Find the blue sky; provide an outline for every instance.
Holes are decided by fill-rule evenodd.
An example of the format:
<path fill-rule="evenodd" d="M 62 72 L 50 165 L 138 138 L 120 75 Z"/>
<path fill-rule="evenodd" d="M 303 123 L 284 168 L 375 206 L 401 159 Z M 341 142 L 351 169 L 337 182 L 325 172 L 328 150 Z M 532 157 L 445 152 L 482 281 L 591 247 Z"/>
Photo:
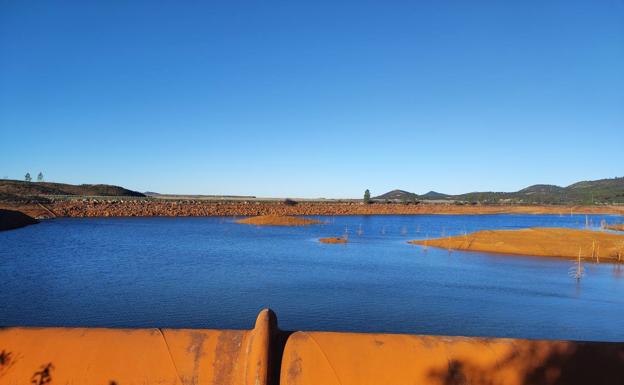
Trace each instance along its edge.
<path fill-rule="evenodd" d="M 295 197 L 360 197 L 366 187 L 375 195 L 397 187 L 423 194 L 430 190 L 453 193 L 481 190 L 513 191 L 535 183 L 569 184 L 578 180 L 623 176 L 624 122 L 624 2 L 620 0 L 556 1 L 359 1 L 332 2 L 131 2 L 0 2 L 0 177 L 22 178 L 25 172 L 44 172 L 48 180 L 72 183 L 112 183 L 143 191 Z"/>

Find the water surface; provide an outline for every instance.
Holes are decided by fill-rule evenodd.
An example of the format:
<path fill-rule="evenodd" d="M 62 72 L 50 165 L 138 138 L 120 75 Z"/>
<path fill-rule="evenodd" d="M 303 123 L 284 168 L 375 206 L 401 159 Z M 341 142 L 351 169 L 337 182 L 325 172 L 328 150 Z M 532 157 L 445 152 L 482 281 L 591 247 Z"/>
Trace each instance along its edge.
<path fill-rule="evenodd" d="M 586 275 L 579 284 L 567 274 L 572 262 L 558 259 L 494 255 L 475 252 L 454 252 L 406 244 L 407 240 L 491 229 L 507 229 L 540 226 L 583 228 L 587 216 L 523 215 L 485 215 L 473 216 L 419 215 L 415 216 L 372 216 L 320 217 L 326 225 L 303 227 L 260 227 L 235 224 L 233 218 L 133 218 L 57 219 L 21 229 L 0 233 L 0 326 L 69 326 L 215 328 L 251 328 L 258 311 L 266 306 L 276 310 L 281 328 L 292 330 L 322 330 L 618 341 L 624 341 L 624 269 L 612 264 L 586 264 Z M 347 230 L 351 242 L 346 245 L 318 244 L 318 237 L 342 235 Z M 587 218 L 591 225 L 598 225 L 603 218 L 610 222 L 622 221 L 622 217 L 593 215 Z"/>

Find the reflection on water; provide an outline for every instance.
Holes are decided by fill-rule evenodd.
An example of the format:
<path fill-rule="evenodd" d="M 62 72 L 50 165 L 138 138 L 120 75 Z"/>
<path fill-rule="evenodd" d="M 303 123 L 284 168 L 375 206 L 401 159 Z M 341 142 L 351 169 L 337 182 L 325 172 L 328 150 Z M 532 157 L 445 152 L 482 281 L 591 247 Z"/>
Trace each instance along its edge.
<path fill-rule="evenodd" d="M 567 274 L 573 261 L 548 258 L 506 256 L 408 245 L 405 241 L 463 234 L 484 229 L 509 229 L 542 226 L 582 228 L 593 223 L 622 221 L 622 217 L 604 216 L 511 215 L 459 216 L 427 215 L 419 216 L 357 216 L 319 217 L 325 224 L 307 227 L 259 227 L 235 224 L 232 218 L 143 218 L 57 219 L 14 231 L 0 233 L 0 325 L 229 328 L 250 328 L 258 310 L 269 306 L 277 312 L 283 329 L 331 330 L 592 340 L 624 340 L 624 283 L 622 265 L 584 263 L 585 275 L 579 282 Z M 319 237 L 337 237 L 348 235 L 349 245 L 327 245 L 316 242 Z"/>

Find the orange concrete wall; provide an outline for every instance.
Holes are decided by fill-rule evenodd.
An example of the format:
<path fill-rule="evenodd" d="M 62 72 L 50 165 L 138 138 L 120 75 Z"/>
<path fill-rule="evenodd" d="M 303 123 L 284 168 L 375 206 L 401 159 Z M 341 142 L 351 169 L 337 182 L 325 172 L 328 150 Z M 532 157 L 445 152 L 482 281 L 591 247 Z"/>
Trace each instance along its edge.
<path fill-rule="evenodd" d="M 259 315 L 254 330 L 238 330 L 37 328 L 0 328 L 0 384 L 15 385 L 106 385 L 157 384 L 179 385 L 222 384 L 267 385 L 436 384 L 509 385 L 532 384 L 624 384 L 624 343 L 584 343 L 565 341 L 542 341 L 406 335 L 311 332 L 286 333 L 278 331 L 274 313 L 264 309 Z"/>
<path fill-rule="evenodd" d="M 227 330 L 117 329 L 51 328 L 9 328 L 0 330 L 0 384 L 14 385 L 27 384 L 42 385 L 46 384 L 107 385 L 156 384 L 179 385 L 210 384 L 236 385 L 243 384 L 262 385 L 268 383 L 268 357 L 271 323 L 271 313 L 265 309 L 258 317 L 255 328 L 249 331 Z"/>
<path fill-rule="evenodd" d="M 286 385 L 350 385 L 409 384 L 464 385 L 579 384 L 624 384 L 624 344 L 526 340 L 379 334 L 359 334 L 316 332 L 297 332 L 290 336 L 285 348 L 281 370 L 281 384 Z"/>

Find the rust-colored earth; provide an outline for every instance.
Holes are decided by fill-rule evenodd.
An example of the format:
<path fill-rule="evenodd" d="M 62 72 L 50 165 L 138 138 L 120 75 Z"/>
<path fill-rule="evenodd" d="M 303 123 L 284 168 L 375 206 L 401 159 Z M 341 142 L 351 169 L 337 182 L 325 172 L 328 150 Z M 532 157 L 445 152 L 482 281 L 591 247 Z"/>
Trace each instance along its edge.
<path fill-rule="evenodd" d="M 624 224 L 611 224 L 613 225 L 609 225 L 605 226 L 605 229 L 613 230 L 618 231 L 623 231 L 624 233 Z"/>
<path fill-rule="evenodd" d="M 36 218 L 55 217 L 112 217 L 149 216 L 259 216 L 263 215 L 284 216 L 357 215 L 396 215 L 437 214 L 466 215 L 515 213 L 520 214 L 615 214 L 624 215 L 624 206 L 553 206 L 482 205 L 426 204 L 379 203 L 366 205 L 357 202 L 300 202 L 295 206 L 286 205 L 281 202 L 269 201 L 212 201 L 190 200 L 171 201 L 167 200 L 115 199 L 76 199 L 74 200 L 58 200 L 47 203 L 18 203 L 0 202 L 0 208 L 21 211 Z"/>
<path fill-rule="evenodd" d="M 320 224 L 320 221 L 311 219 L 292 216 L 263 215 L 262 215 L 238 220 L 235 222 L 241 224 L 246 224 L 266 226 L 302 226 L 316 224 Z"/>
<path fill-rule="evenodd" d="M 417 240 L 408 242 L 417 245 L 431 246 L 455 250 L 464 250 L 508 254 L 569 258 L 578 258 L 579 254 L 586 260 L 624 262 L 624 235 L 596 231 L 558 228 L 530 228 L 518 230 L 485 230 L 466 235 L 424 240 Z"/>
<path fill-rule="evenodd" d="M 345 238 L 339 237 L 330 237 L 326 238 L 321 238 L 320 237 L 319 242 L 329 244 L 344 244 L 348 242 L 349 241 Z"/>

